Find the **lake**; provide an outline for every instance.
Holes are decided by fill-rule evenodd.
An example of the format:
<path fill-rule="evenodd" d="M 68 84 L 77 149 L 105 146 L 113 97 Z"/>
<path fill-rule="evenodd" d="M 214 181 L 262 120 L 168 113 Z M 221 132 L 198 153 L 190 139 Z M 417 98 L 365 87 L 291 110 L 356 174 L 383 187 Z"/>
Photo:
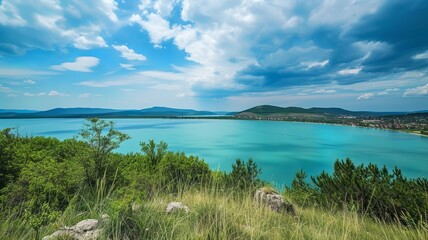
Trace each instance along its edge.
<path fill-rule="evenodd" d="M 170 150 L 183 152 L 201 157 L 209 164 L 211 168 L 229 171 L 236 158 L 245 160 L 252 158 L 262 170 L 263 179 L 280 184 L 289 184 L 297 171 L 303 169 L 310 175 L 318 175 L 323 170 L 331 172 L 335 160 L 349 157 L 356 163 L 375 163 L 381 166 L 386 165 L 390 171 L 395 166 L 401 168 L 404 175 L 408 177 L 428 177 L 428 138 L 394 131 L 324 124 L 288 122 L 235 120 L 197 119 L 110 119 L 116 123 L 117 129 L 131 135 L 131 139 L 123 143 L 117 151 L 122 153 L 135 152 L 140 152 L 139 142 L 153 139 L 157 141 L 163 140 L 167 142 Z M 50 136 L 62 139 L 70 138 L 77 135 L 85 119 L 0 119 L 0 130 L 7 127 L 18 128 L 21 134 L 32 136 Z"/>

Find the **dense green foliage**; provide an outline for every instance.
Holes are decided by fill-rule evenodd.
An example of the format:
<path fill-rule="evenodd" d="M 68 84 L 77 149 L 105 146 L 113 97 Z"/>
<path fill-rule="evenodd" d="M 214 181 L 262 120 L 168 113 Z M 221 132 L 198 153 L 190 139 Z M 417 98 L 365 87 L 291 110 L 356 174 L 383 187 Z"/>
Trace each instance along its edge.
<path fill-rule="evenodd" d="M 260 179 L 261 169 L 259 169 L 254 161 L 250 158 L 247 162 L 237 159 L 235 163 L 236 164 L 232 164 L 232 170 L 227 179 L 230 185 L 234 186 L 234 187 L 242 190 L 249 189 L 254 189 L 259 186 L 262 182 Z"/>
<path fill-rule="evenodd" d="M 123 141 L 129 139 L 129 136 L 114 129 L 114 124 L 112 121 L 108 122 L 95 118 L 89 118 L 85 124 L 83 129 L 79 134 L 83 141 L 89 145 L 89 148 L 85 155 L 81 160 L 85 171 L 85 175 L 87 183 L 92 186 L 98 178 L 100 180 L 109 168 L 109 164 L 108 159 L 109 155 L 113 150 L 118 148 Z"/>
<path fill-rule="evenodd" d="M 18 218 L 28 219 L 37 235 L 40 228 L 52 221 L 62 212 L 66 211 L 71 207 L 86 205 L 93 210 L 102 208 L 106 203 L 101 200 L 107 196 L 113 197 L 114 201 L 109 202 L 111 209 L 116 209 L 116 215 L 126 210 L 133 201 L 150 198 L 155 192 L 176 193 L 183 185 L 200 186 L 208 183 L 211 178 L 211 172 L 207 164 L 197 157 L 168 151 L 166 142 L 155 143 L 152 139 L 147 143 L 141 143 L 142 153 L 124 154 L 113 153 L 113 150 L 119 147 L 120 143 L 126 140 L 129 136 L 114 129 L 114 123 L 92 118 L 87 120 L 78 138 L 61 141 L 53 138 L 21 136 L 10 129 L 6 129 L 0 132 L 0 194 L 0 202 L 2 210 Z"/>
<path fill-rule="evenodd" d="M 175 220 L 168 216 L 155 217 L 159 212 L 149 205 L 160 196 L 182 196 L 187 192 L 205 192 L 201 199 L 208 197 L 220 202 L 231 201 L 224 196 L 235 196 L 230 204 L 234 206 L 237 198 L 246 201 L 256 188 L 265 184 L 260 178 L 261 171 L 251 159 L 244 161 L 237 159 L 229 173 L 210 170 L 207 164 L 201 159 L 178 152 L 170 152 L 165 142 L 156 143 L 152 140 L 140 143 L 141 153 L 120 154 L 113 151 L 130 136 L 115 130 L 113 123 L 94 118 L 88 120 L 77 138 L 62 141 L 52 138 L 22 136 L 10 129 L 6 129 L 0 132 L 0 209 L 3 214 L 0 218 L 0 238 L 8 238 L 31 229 L 30 234 L 20 238 L 33 237 L 37 239 L 44 233 L 59 224 L 74 224 L 84 216 L 96 218 L 103 213 L 108 213 L 113 220 L 107 234 L 109 238 L 120 239 L 127 237 L 131 239 L 152 238 L 172 238 L 175 233 L 160 235 L 159 229 L 175 229 Z M 302 171 L 298 172 L 287 193 L 302 207 L 322 206 L 328 209 L 346 206 L 354 209 L 360 214 L 391 221 L 398 220 L 405 224 L 426 224 L 428 208 L 427 179 L 405 179 L 397 168 L 391 174 L 384 168 L 379 170 L 376 165 L 356 166 L 349 160 L 336 162 L 332 176 L 324 172 L 313 178 L 313 183 L 306 183 L 306 174 Z M 233 221 L 239 221 L 239 213 L 234 214 L 225 212 L 226 206 L 218 206 L 219 202 L 197 202 L 198 209 L 185 220 L 204 229 L 205 238 L 225 238 L 229 237 L 246 238 L 259 235 L 250 234 Z M 247 206 L 239 211 L 255 211 L 249 201 Z M 135 204 L 140 205 L 138 213 L 132 210 Z M 260 220 L 265 217 L 264 213 L 259 213 Z M 194 238 L 194 235 L 183 235 L 187 238 Z"/>
<path fill-rule="evenodd" d="M 302 196 L 308 205 L 316 203 L 325 206 L 342 207 L 355 208 L 357 212 L 387 221 L 399 221 L 404 224 L 416 225 L 420 222 L 427 222 L 428 218 L 428 182 L 426 178 L 408 179 L 403 176 L 400 169 L 396 168 L 390 173 L 384 166 L 381 170 L 373 164 L 355 166 L 349 158 L 341 161 L 337 160 L 334 165 L 334 171 L 331 175 L 323 171 L 319 176 L 311 177 L 313 185 L 305 182 L 306 174 L 302 171 L 298 172 L 292 183 L 291 188 L 302 201 Z"/>

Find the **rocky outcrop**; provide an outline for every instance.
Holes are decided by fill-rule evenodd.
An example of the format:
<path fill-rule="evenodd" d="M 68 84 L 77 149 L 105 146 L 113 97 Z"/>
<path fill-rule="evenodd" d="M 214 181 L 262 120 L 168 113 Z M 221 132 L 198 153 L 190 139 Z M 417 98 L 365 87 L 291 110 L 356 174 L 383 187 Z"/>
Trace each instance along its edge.
<path fill-rule="evenodd" d="M 269 207 L 274 211 L 280 213 L 289 213 L 293 215 L 297 214 L 296 213 L 294 206 L 289 202 L 285 200 L 284 199 L 279 193 L 274 190 L 270 188 L 261 188 L 256 190 L 254 197 L 256 202 L 265 205 Z"/>
<path fill-rule="evenodd" d="M 171 202 L 167 205 L 166 212 L 168 213 L 172 213 L 176 211 L 184 210 L 187 214 L 189 212 L 189 208 L 181 203 L 182 202 Z"/>
<path fill-rule="evenodd" d="M 103 214 L 100 220 L 94 219 L 88 219 L 81 221 L 75 225 L 69 227 L 65 227 L 60 229 L 48 236 L 46 236 L 41 240 L 49 240 L 60 239 L 64 238 L 76 240 L 96 240 L 102 235 L 103 227 L 109 220 L 109 216 L 107 214 Z"/>

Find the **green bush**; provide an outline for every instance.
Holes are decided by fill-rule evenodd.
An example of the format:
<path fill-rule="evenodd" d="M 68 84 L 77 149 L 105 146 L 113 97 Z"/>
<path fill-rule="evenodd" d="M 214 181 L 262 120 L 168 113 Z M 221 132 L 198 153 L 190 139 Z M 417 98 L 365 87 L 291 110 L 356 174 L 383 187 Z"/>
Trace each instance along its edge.
<path fill-rule="evenodd" d="M 178 186 L 178 184 L 192 185 L 196 185 L 204 183 L 208 179 L 210 175 L 210 171 L 208 165 L 202 160 L 197 157 L 193 156 L 187 156 L 183 153 L 178 153 L 168 152 L 161 160 L 157 166 L 158 176 L 165 185 L 172 186 Z"/>
<path fill-rule="evenodd" d="M 296 174 L 291 184 L 291 188 L 286 187 L 286 192 L 291 195 L 294 201 L 298 202 L 300 206 L 308 206 L 316 204 L 316 191 L 312 188 L 310 184 L 305 181 L 307 177 L 307 173 L 302 170 L 301 170 L 296 173 Z"/>
<path fill-rule="evenodd" d="M 362 164 L 356 167 L 350 159 L 343 161 L 337 160 L 334 165 L 334 171 L 332 175 L 323 172 L 318 176 L 312 178 L 314 185 L 315 183 L 319 204 L 331 206 L 345 206 L 357 209 L 358 212 L 387 221 L 399 221 L 406 225 L 414 225 L 422 222 L 426 222 L 428 218 L 428 183 L 427 179 L 408 179 L 403 177 L 400 170 L 396 167 L 390 174 L 384 166 L 381 170 L 375 164 L 370 164 L 366 167 Z"/>
<path fill-rule="evenodd" d="M 241 190 L 252 189 L 261 186 L 262 182 L 260 178 L 261 170 L 254 161 L 250 159 L 246 162 L 236 158 L 235 164 L 232 164 L 232 169 L 231 173 L 227 176 L 228 185 Z"/>
<path fill-rule="evenodd" d="M 162 141 L 161 141 L 157 145 L 153 140 L 149 140 L 149 142 L 148 143 L 142 142 L 140 143 L 141 149 L 145 154 L 152 166 L 156 166 L 165 155 L 167 152 L 168 144 Z"/>
<path fill-rule="evenodd" d="M 145 159 L 144 163 L 140 163 L 140 169 L 145 172 L 144 177 L 140 176 L 139 180 L 145 183 L 146 187 L 150 181 L 153 187 L 167 188 L 168 190 L 176 191 L 179 185 L 198 185 L 205 182 L 209 179 L 210 173 L 209 167 L 203 160 L 191 155 L 192 156 L 187 156 L 183 153 L 179 152 L 171 152 L 167 150 L 168 145 L 164 142 L 156 143 L 151 139 L 148 143 L 144 142 L 140 143 Z"/>

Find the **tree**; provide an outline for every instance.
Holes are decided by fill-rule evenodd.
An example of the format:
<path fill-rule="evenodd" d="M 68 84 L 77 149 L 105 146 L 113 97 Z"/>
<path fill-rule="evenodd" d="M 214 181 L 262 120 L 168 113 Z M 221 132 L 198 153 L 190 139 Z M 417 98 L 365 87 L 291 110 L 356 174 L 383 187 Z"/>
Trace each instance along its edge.
<path fill-rule="evenodd" d="M 167 151 L 168 146 L 166 142 L 160 141 L 157 145 L 153 140 L 149 140 L 148 144 L 145 142 L 141 142 L 140 145 L 142 150 L 146 155 L 149 161 L 152 165 L 152 166 L 156 166 L 165 155 Z"/>
<path fill-rule="evenodd" d="M 261 169 L 257 167 L 257 164 L 251 159 L 248 160 L 248 162 L 243 161 L 237 158 L 235 164 L 232 164 L 232 171 L 230 174 L 230 183 L 234 185 L 238 188 L 241 189 L 248 189 L 254 187 L 255 187 L 261 183 L 259 176 L 261 173 Z"/>
<path fill-rule="evenodd" d="M 108 166 L 107 161 L 108 157 L 113 150 L 118 148 L 122 142 L 130 138 L 127 134 L 121 132 L 114 129 L 114 123 L 111 121 L 108 122 L 97 118 L 88 118 L 83 128 L 79 134 L 82 139 L 90 146 L 90 159 L 83 160 L 83 165 L 85 169 L 86 177 L 90 184 L 95 180 L 102 178 L 107 166 Z"/>
<path fill-rule="evenodd" d="M 19 163 L 14 161 L 14 152 L 13 150 L 15 145 L 19 140 L 17 136 L 11 132 L 12 130 L 11 128 L 7 128 L 0 131 L 0 189 L 4 188 L 7 184 L 13 181 L 18 177 L 19 173 Z"/>

